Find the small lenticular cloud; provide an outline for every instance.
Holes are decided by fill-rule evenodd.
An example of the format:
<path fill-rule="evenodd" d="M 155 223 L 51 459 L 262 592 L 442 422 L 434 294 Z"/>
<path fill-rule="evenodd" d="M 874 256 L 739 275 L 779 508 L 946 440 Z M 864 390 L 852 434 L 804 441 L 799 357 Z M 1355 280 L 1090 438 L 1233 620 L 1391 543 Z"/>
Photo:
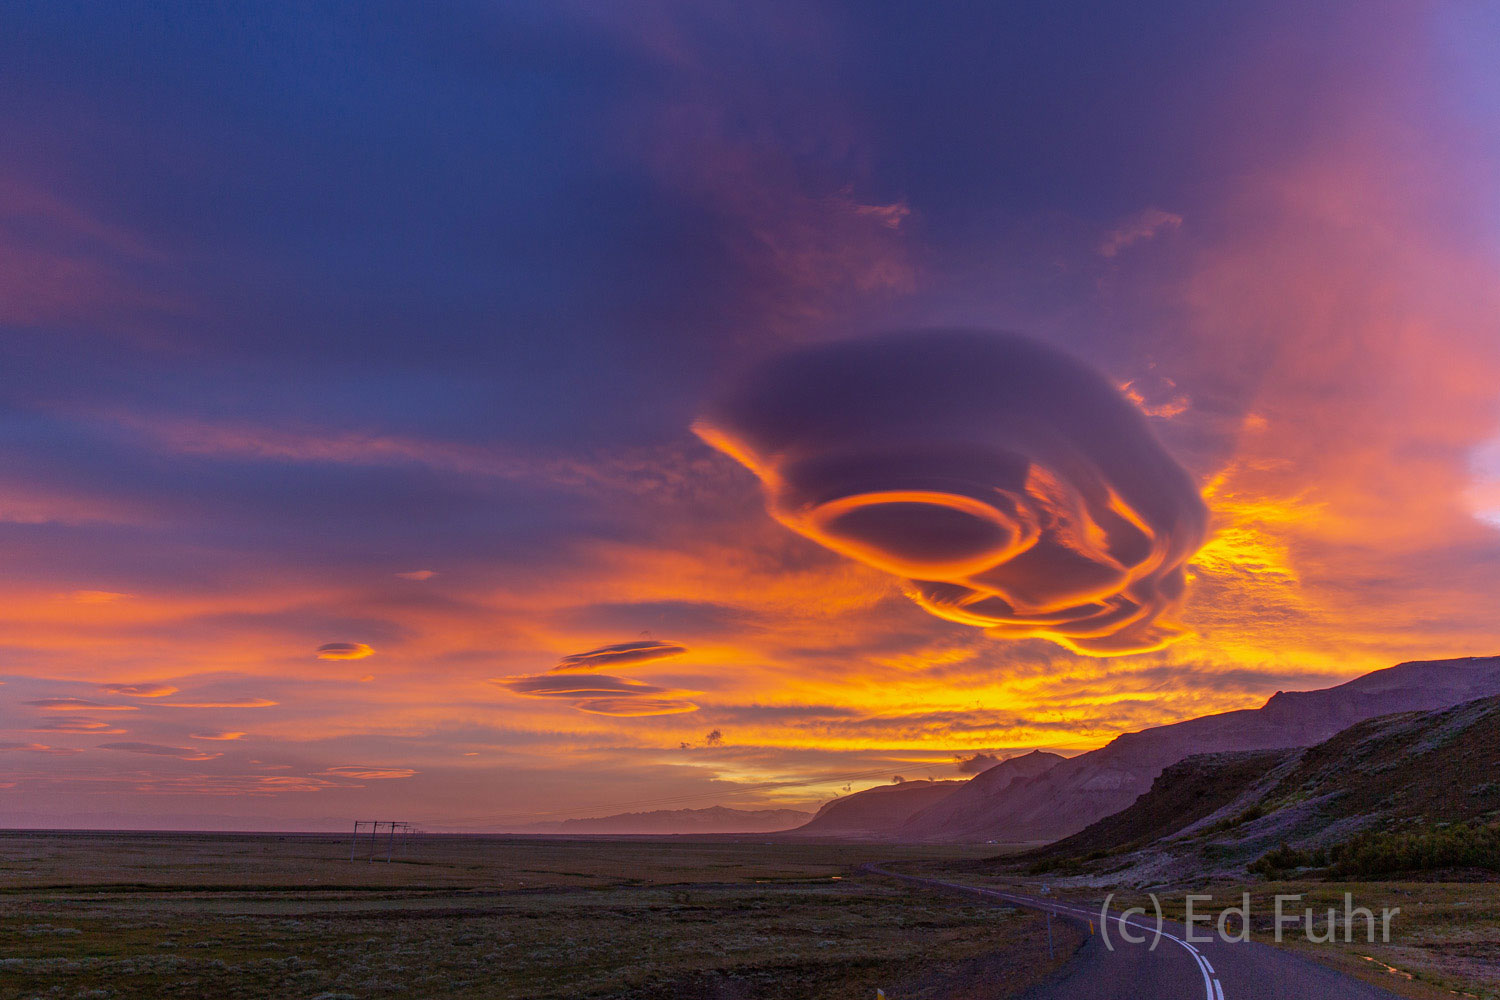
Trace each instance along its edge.
<path fill-rule="evenodd" d="M 436 571 L 424 569 L 411 571 L 399 572 L 394 575 L 398 578 L 413 581 L 425 581 L 430 579 L 437 575 Z"/>
<path fill-rule="evenodd" d="M 526 675 L 492 679 L 492 682 L 515 693 L 533 697 L 575 698 L 584 696 L 621 694 L 628 695 L 657 694 L 663 692 L 663 688 L 630 679 L 598 674 L 582 676 L 559 676 L 546 674 L 542 675 Z"/>
<path fill-rule="evenodd" d="M 194 733 L 190 734 L 190 738 L 195 739 L 218 741 L 228 741 L 241 739 L 246 733 L 238 731 L 207 731 L 209 732 Z"/>
<path fill-rule="evenodd" d="M 100 689 L 109 693 L 133 697 L 149 698 L 164 697 L 177 693 L 178 688 L 169 685 L 146 683 L 144 684 L 102 684 L 98 685 Z"/>
<path fill-rule="evenodd" d="M 627 718 L 678 714 L 696 711 L 699 706 L 686 700 L 661 698 L 615 697 L 582 700 L 573 707 L 586 713 Z"/>
<path fill-rule="evenodd" d="M 56 747 L 36 743 L 0 742 L 0 751 L 16 751 L 54 755 L 74 755 L 83 751 L 74 748 Z"/>
<path fill-rule="evenodd" d="M 75 698 L 53 698 L 28 701 L 27 705 L 49 711 L 85 711 L 89 712 L 110 711 L 139 711 L 138 707 L 133 705 L 121 705 L 101 703 Z"/>
<path fill-rule="evenodd" d="M 535 698 L 557 699 L 568 703 L 577 710 L 593 714 L 627 717 L 640 717 L 697 711 L 697 705 L 678 696 L 682 693 L 631 679 L 599 674 L 548 674 L 492 678 L 490 682 L 515 694 Z"/>
<path fill-rule="evenodd" d="M 162 703 L 164 707 L 180 708 L 211 709 L 262 708 L 277 706 L 279 702 L 263 698 L 239 698 L 208 701 L 175 701 Z"/>
<path fill-rule="evenodd" d="M 191 761 L 204 761 L 219 758 L 223 754 L 203 751 L 194 748 L 180 747 L 138 742 L 121 742 L 99 745 L 100 749 L 170 757 Z"/>
<path fill-rule="evenodd" d="M 114 728 L 112 723 L 82 718 L 54 718 L 42 722 L 29 731 L 38 732 L 52 732 L 85 733 L 96 735 L 106 735 L 123 734 L 127 730 Z"/>
<path fill-rule="evenodd" d="M 552 668 L 552 672 L 581 672 L 594 670 L 602 667 L 645 662 L 681 655 L 688 651 L 686 647 L 675 642 L 652 640 L 643 640 L 615 644 L 596 648 L 585 652 L 565 656 Z"/>
<path fill-rule="evenodd" d="M 1191 478 L 1158 443 L 1142 414 L 1097 372 L 1060 351 L 1018 335 L 961 330 L 898 334 L 808 348 L 763 365 L 693 425 L 697 435 L 750 468 L 761 480 L 769 513 L 784 525 L 826 547 L 905 579 L 904 592 L 929 613 L 1006 638 L 1042 637 L 1087 655 L 1107 656 L 1156 650 L 1185 634 L 1169 621 L 1185 596 L 1184 564 L 1204 541 L 1208 513 Z"/>
<path fill-rule="evenodd" d="M 395 779 L 406 778 L 416 775 L 418 771 L 408 768 L 378 767 L 355 765 L 345 765 L 332 767 L 325 769 L 322 774 L 336 777 L 366 779 Z"/>
<path fill-rule="evenodd" d="M 318 658 L 328 660 L 352 660 L 365 658 L 374 654 L 375 650 L 367 644 L 351 642 L 330 642 L 317 647 L 316 654 Z"/>

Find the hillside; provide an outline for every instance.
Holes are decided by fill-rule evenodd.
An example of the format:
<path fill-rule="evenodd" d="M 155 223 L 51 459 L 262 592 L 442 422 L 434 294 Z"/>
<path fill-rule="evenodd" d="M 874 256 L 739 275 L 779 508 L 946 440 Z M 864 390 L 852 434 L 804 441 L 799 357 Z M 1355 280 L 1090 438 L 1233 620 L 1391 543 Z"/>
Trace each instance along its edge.
<path fill-rule="evenodd" d="M 899 839 L 920 839 L 921 831 L 935 829 L 967 829 L 983 822 L 995 798 L 1017 783 L 1027 781 L 1040 775 L 1067 758 L 1043 751 L 1033 751 L 1027 754 L 1010 758 L 976 775 L 933 804 L 916 812 L 897 830 L 895 836 Z"/>
<path fill-rule="evenodd" d="M 1415 835 L 1451 824 L 1500 820 L 1500 697 L 1491 697 L 1436 711 L 1399 713 L 1361 722 L 1310 748 L 1257 753 L 1195 756 L 1168 768 L 1133 806 L 1022 859 L 1022 863 L 1109 876 L 1118 881 L 1164 881 L 1222 873 L 1243 875 L 1246 865 L 1284 844 L 1294 864 L 1301 851 L 1322 857 L 1366 831 L 1395 836 L 1409 830 Z"/>
<path fill-rule="evenodd" d="M 1261 708 L 1229 712 L 1122 735 L 1100 749 L 1062 761 L 1029 780 L 1013 782 L 995 794 L 985 796 L 958 818 L 936 817 L 909 824 L 901 829 L 902 839 L 918 841 L 1052 841 L 1075 834 L 1097 821 L 1129 807 L 1167 767 L 1194 754 L 1253 751 L 1306 746 L 1319 743 L 1355 723 L 1392 712 L 1433 710 L 1500 693 L 1500 657 L 1410 662 L 1373 672 L 1336 687 L 1306 692 L 1278 692 Z"/>
<path fill-rule="evenodd" d="M 834 799 L 824 804 L 809 822 L 788 833 L 797 836 L 821 836 L 880 839 L 888 838 L 915 813 L 946 797 L 964 783 L 960 781 L 909 780 L 899 783 L 877 786 Z"/>
<path fill-rule="evenodd" d="M 1152 784 L 1150 789 L 1125 810 L 1100 820 L 1076 834 L 1026 854 L 1028 860 L 1055 858 L 1083 858 L 1151 845 L 1194 824 L 1240 799 L 1255 783 L 1303 752 L 1295 749 L 1193 755 L 1166 768 Z"/>

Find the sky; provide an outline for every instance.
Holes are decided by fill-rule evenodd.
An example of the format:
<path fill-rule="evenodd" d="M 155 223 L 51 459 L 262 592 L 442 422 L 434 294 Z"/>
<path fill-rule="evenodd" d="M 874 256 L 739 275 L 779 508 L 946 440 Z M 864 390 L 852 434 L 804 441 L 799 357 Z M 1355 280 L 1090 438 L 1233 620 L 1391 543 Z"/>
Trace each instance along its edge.
<path fill-rule="evenodd" d="M 1323 687 L 1402 660 L 1500 653 L 1500 71 L 1491 59 L 1500 17 L 1486 5 L 1432 2 L 852 3 L 589 2 L 108 5 L 22 0 L 0 38 L 0 776 L 0 825 L 334 830 L 375 817 L 463 831 L 659 807 L 803 807 L 892 777 L 959 778 L 975 753 L 1092 749 L 1121 732 L 1260 703 L 1277 690 Z M 1130 431 L 1118 448 L 1081 431 L 1058 448 L 1094 457 L 1063 494 L 1129 497 L 1129 477 L 1186 483 L 1156 522 L 1150 566 L 1099 592 L 1148 616 L 1109 648 L 932 613 L 908 596 L 968 594 L 973 566 L 922 592 L 919 567 L 799 520 L 773 455 L 745 451 L 795 410 L 806 449 L 832 420 L 930 447 L 1009 434 L 1008 391 L 958 412 L 938 366 L 893 364 L 879 346 L 927 329 L 1012 332 L 1103 386 L 1052 409 Z M 798 409 L 784 380 L 808 358 L 833 358 Z M 1136 515 L 1101 500 L 1092 523 L 1117 545 Z M 896 425 L 897 397 L 921 418 Z"/>

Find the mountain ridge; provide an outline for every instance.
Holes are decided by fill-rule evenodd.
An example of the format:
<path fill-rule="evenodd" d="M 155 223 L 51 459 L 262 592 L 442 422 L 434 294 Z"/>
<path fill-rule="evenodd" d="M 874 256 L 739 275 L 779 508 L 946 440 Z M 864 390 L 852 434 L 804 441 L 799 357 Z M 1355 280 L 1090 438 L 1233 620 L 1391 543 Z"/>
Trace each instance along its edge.
<path fill-rule="evenodd" d="M 1009 841 L 1053 842 L 1081 831 L 1094 822 L 1129 807 L 1168 766 L 1194 754 L 1303 747 L 1322 742 L 1351 725 L 1376 717 L 1402 711 L 1433 711 L 1478 698 L 1500 694 L 1500 656 L 1405 662 L 1369 673 L 1333 687 L 1303 692 L 1277 692 L 1260 708 L 1220 713 L 1121 735 L 1099 749 L 1061 761 L 1036 776 L 1009 785 L 965 812 L 961 821 L 943 824 L 917 818 L 899 829 L 899 840 L 944 842 Z"/>

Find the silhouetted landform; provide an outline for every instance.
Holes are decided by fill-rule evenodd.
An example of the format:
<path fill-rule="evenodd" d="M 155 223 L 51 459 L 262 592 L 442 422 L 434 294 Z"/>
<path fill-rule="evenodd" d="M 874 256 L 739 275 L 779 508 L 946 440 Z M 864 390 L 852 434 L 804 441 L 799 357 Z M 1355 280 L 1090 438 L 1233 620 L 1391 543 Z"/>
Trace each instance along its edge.
<path fill-rule="evenodd" d="M 587 835 L 660 835 L 706 833 L 761 833 L 787 830 L 806 821 L 812 815 L 803 811 L 788 809 L 743 810 L 719 806 L 709 808 L 662 810 L 626 813 L 596 818 L 581 818 L 531 824 L 509 831 L 523 833 L 553 833 Z"/>
<path fill-rule="evenodd" d="M 1500 697 L 1489 697 L 1434 711 L 1398 713 L 1360 722 L 1311 748 L 1193 756 L 1167 768 L 1131 807 L 1097 822 L 1077 834 L 1018 859 L 1035 870 L 1104 875 L 1115 881 L 1156 882 L 1221 873 L 1243 875 L 1247 868 L 1269 874 L 1302 868 L 1324 869 L 1344 877 L 1461 866 L 1495 869 L 1500 863 L 1500 834 L 1493 827 L 1500 814 Z"/>
<path fill-rule="evenodd" d="M 933 804 L 913 814 L 897 831 L 898 837 L 912 831 L 939 829 L 966 829 L 984 822 L 994 800 L 1015 785 L 1037 777 L 1066 759 L 1059 755 L 1043 751 L 1033 751 L 1027 754 L 1010 758 L 976 775 Z"/>
<path fill-rule="evenodd" d="M 1322 742 L 1355 723 L 1394 712 L 1435 710 L 1500 693 L 1500 657 L 1409 662 L 1374 672 L 1333 688 L 1304 692 L 1278 692 L 1262 708 L 1223 713 L 1123 735 L 1097 750 L 1058 762 L 1032 779 L 1010 783 L 994 794 L 979 796 L 955 817 L 935 812 L 900 828 L 896 838 L 906 841 L 1054 841 L 1073 835 L 1097 821 L 1129 807 L 1166 768 L 1194 754 L 1252 751 L 1308 746 Z"/>
<path fill-rule="evenodd" d="M 966 782 L 954 781 L 909 780 L 870 788 L 826 802 L 809 822 L 789 832 L 793 835 L 883 839 L 891 837 L 913 814 L 944 798 Z"/>

